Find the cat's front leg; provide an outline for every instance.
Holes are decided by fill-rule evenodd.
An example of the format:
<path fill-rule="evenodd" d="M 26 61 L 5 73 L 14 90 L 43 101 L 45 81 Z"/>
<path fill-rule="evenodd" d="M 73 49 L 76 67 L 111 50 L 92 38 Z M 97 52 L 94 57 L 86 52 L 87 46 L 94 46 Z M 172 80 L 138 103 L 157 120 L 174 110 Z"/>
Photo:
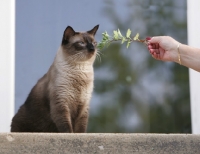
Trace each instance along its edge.
<path fill-rule="evenodd" d="M 58 102 L 51 102 L 51 117 L 53 121 L 56 125 L 59 132 L 73 133 L 71 118 L 70 112 L 68 107 L 67 106 L 63 106 L 62 103 Z"/>
<path fill-rule="evenodd" d="M 77 133 L 85 133 L 87 129 L 88 119 L 88 109 L 84 109 L 86 110 L 82 112 L 82 115 L 81 113 L 77 119 L 76 119 L 75 123 L 74 132 Z"/>

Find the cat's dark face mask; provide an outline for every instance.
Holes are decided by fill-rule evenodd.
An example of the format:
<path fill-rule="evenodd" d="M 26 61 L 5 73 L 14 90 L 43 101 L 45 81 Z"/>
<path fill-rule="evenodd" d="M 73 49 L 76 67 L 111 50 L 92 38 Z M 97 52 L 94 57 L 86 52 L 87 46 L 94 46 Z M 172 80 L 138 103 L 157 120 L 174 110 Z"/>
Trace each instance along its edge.
<path fill-rule="evenodd" d="M 94 51 L 97 51 L 97 43 L 94 38 L 97 30 L 98 30 L 99 25 L 96 25 L 92 30 L 85 32 L 76 32 L 71 28 L 73 27 L 68 26 L 65 31 L 63 35 L 62 44 L 63 50 L 64 48 L 68 55 L 69 56 L 74 56 L 77 60 L 84 61 L 89 59 L 96 55 L 95 53 L 97 53 Z"/>

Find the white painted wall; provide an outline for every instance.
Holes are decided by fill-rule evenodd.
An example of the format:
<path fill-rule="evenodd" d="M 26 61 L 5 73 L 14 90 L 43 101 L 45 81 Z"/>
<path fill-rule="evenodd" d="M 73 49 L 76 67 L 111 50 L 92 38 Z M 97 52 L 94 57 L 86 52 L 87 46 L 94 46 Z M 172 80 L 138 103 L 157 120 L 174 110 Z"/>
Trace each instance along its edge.
<path fill-rule="evenodd" d="M 190 78 L 190 91 L 191 107 L 192 125 L 192 133 L 195 134 L 200 134 L 200 73 L 197 72 L 191 69 L 189 70 Z M 200 8 L 200 1 L 196 0 L 187 0 L 188 14 L 188 20 L 187 18 L 188 26 L 188 44 L 192 46 L 200 48 L 200 22 L 199 18 L 200 12 L 199 6 Z"/>
<path fill-rule="evenodd" d="M 14 112 L 14 73 L 15 53 L 15 0 L 0 0 L 0 132 L 9 132 L 10 130 L 10 126 L 12 116 L 13 118 Z"/>

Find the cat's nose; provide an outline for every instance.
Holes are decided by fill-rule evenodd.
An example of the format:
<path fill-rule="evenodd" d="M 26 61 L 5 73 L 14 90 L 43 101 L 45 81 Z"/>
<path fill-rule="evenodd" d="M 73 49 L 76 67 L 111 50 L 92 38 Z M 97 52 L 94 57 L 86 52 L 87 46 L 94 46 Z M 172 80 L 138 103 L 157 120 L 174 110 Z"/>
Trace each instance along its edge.
<path fill-rule="evenodd" d="M 94 44 L 89 44 L 88 43 L 87 48 L 89 52 L 94 52 L 95 50 L 94 46 L 92 45 Z"/>

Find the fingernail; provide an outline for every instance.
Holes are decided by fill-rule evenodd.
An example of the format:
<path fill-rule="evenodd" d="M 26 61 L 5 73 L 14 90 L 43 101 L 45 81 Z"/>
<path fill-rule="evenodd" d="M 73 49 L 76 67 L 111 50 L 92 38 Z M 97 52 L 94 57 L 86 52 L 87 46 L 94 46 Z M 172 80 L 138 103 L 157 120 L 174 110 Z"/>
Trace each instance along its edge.
<path fill-rule="evenodd" d="M 152 37 L 148 36 L 149 37 L 146 37 L 147 42 L 149 39 L 150 41 Z"/>

